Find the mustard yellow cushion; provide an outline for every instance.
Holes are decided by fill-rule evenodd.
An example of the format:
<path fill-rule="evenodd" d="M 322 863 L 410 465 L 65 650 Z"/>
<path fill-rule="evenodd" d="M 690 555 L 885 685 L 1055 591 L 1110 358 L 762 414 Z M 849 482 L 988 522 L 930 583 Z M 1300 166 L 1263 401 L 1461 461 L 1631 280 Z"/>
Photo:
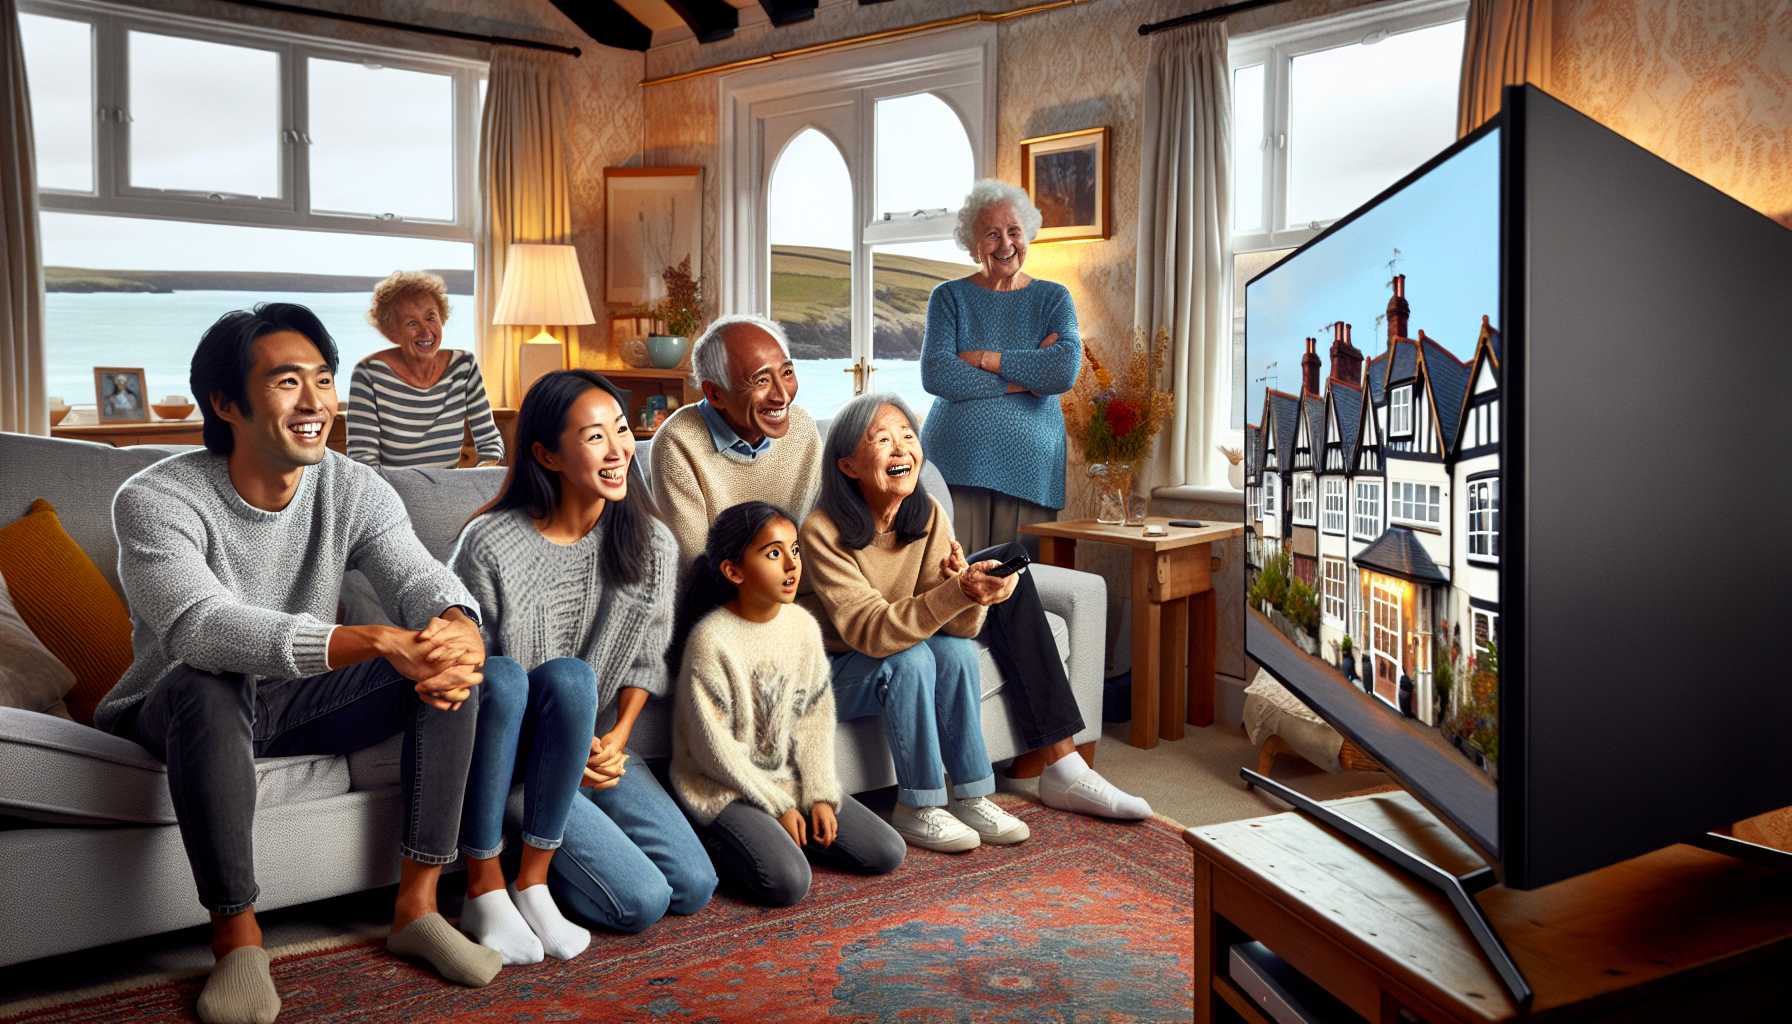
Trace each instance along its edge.
<path fill-rule="evenodd" d="M 91 726 L 95 707 L 132 663 L 131 626 L 124 602 L 84 551 L 63 528 L 52 504 L 40 498 L 34 501 L 24 517 L 0 529 L 0 567 L 20 618 L 51 653 L 74 673 L 77 682 L 64 699 L 71 717 L 77 721 Z"/>

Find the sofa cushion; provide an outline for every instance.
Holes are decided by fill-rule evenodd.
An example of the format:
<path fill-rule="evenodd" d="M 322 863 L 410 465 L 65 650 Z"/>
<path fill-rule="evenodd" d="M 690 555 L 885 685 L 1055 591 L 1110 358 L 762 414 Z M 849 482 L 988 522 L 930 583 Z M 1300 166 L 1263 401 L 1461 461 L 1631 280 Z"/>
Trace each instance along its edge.
<path fill-rule="evenodd" d="M 0 433 L 0 502 L 0 524 L 25 515 L 31 502 L 42 497 L 58 508 L 62 526 L 99 569 L 112 587 L 117 588 L 117 544 L 111 517 L 113 498 L 124 480 L 169 454 L 143 446 L 118 448 L 90 442 Z"/>
<path fill-rule="evenodd" d="M 75 684 L 74 674 L 43 645 L 19 616 L 13 604 L 4 576 L 0 573 L 0 706 L 43 712 L 65 718 L 69 717 L 63 698 Z"/>
<path fill-rule="evenodd" d="M 162 762 L 132 741 L 78 723 L 35 712 L 0 707 L 0 778 L 7 782 L 0 790 L 0 815 L 61 824 L 172 824 L 176 822 Z M 332 754 L 261 759 L 255 762 L 258 808 L 325 798 L 349 791 L 347 759 Z"/>
<path fill-rule="evenodd" d="M 54 507 L 47 500 L 35 499 L 22 519 L 0 528 L 0 573 L 6 577 L 16 610 L 32 632 L 75 675 L 76 683 L 64 698 L 71 716 L 77 721 L 90 725 L 95 707 L 129 667 L 132 660 L 131 623 L 122 600 L 92 560 L 65 531 Z"/>

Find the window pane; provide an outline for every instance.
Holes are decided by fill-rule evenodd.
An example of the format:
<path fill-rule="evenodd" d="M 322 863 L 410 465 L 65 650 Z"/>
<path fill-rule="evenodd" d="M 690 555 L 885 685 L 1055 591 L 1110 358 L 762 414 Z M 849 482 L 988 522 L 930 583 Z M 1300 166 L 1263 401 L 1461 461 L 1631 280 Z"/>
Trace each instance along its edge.
<path fill-rule="evenodd" d="M 1368 200 L 1453 141 L 1464 24 L 1459 21 L 1386 37 L 1371 44 L 1355 44 L 1298 56 L 1292 60 L 1290 94 L 1289 179 L 1286 218 L 1289 228 L 1335 219 Z"/>
<path fill-rule="evenodd" d="M 130 155 L 131 185 L 144 188 L 213 192 L 260 197 L 280 195 L 281 95 L 279 57 L 275 52 L 132 31 L 129 35 Z"/>
<path fill-rule="evenodd" d="M 816 419 L 828 418 L 852 397 L 851 305 L 852 187 L 845 161 L 833 143 L 818 130 L 805 129 L 789 142 L 770 175 L 766 232 L 771 256 L 770 300 L 772 316 L 785 328 L 798 366 L 800 402 Z"/>
<path fill-rule="evenodd" d="M 926 209 L 958 209 L 974 180 L 974 163 L 969 139 L 957 114 L 935 94 L 926 93 L 877 100 L 875 114 L 877 169 L 877 199 L 873 217 L 888 213 L 907 214 Z"/>
<path fill-rule="evenodd" d="M 927 305 L 933 288 L 944 282 L 967 276 L 976 270 L 965 252 L 951 240 L 879 246 L 873 253 L 873 364 L 876 369 L 869 386 L 876 391 L 894 393 L 905 399 L 916 414 L 924 420 L 934 399 L 922 389 L 919 357 L 924 334 Z"/>
<path fill-rule="evenodd" d="M 1264 229 L 1262 214 L 1264 159 L 1264 66 L 1259 64 L 1235 70 L 1233 84 L 1232 193 L 1233 201 L 1233 230 L 1240 233 L 1256 232 Z"/>
<path fill-rule="evenodd" d="M 454 155 L 453 80 L 452 76 L 315 58 L 308 61 L 311 204 L 312 210 L 395 216 L 406 219 L 452 221 L 454 217 Z"/>
<path fill-rule="evenodd" d="M 91 25 L 85 22 L 26 14 L 19 15 L 30 97 L 39 188 L 91 192 L 94 187 L 94 147 L 93 50 Z"/>
<path fill-rule="evenodd" d="M 344 376 L 360 358 L 390 345 L 366 319 L 373 283 L 396 268 L 430 269 L 445 276 L 451 295 L 443 345 L 468 351 L 474 347 L 473 245 L 466 243 L 45 212 L 41 214 L 46 282 L 47 393 L 77 405 L 94 402 L 93 366 L 143 366 L 152 398 L 189 393 L 189 363 L 200 336 L 222 313 L 264 301 L 295 301 L 316 311 L 338 345 Z M 339 399 L 346 400 L 347 379 L 339 385 Z"/>
<path fill-rule="evenodd" d="M 1247 381 L 1271 388 L 1281 388 L 1279 373 L 1284 368 L 1267 366 L 1265 353 L 1272 354 L 1274 350 L 1268 339 L 1257 339 L 1258 358 L 1247 367 L 1245 345 L 1245 287 L 1248 281 L 1290 253 L 1293 249 L 1279 249 L 1241 254 L 1235 256 L 1233 272 L 1232 399 L 1233 407 L 1230 419 L 1232 429 L 1242 431 L 1246 421 L 1256 421 L 1263 413 L 1261 400 L 1253 407 L 1247 407 Z M 1248 393 L 1262 397 L 1262 390 L 1254 385 Z M 1298 368 L 1290 367 L 1288 371 L 1298 376 Z"/>

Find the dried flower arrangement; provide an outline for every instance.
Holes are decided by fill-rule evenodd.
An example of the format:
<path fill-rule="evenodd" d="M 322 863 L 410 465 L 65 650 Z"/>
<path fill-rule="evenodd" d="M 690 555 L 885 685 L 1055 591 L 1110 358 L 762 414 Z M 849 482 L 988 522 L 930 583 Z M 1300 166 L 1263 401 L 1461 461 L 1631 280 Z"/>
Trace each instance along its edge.
<path fill-rule="evenodd" d="M 662 275 L 668 294 L 651 308 L 652 316 L 663 323 L 669 335 L 694 339 L 703 326 L 701 291 L 700 284 L 692 274 L 690 257 L 686 256 L 678 265 L 666 267 Z"/>
<path fill-rule="evenodd" d="M 1138 329 L 1118 378 L 1098 359 L 1088 338 L 1083 339 L 1083 366 L 1075 385 L 1060 398 L 1069 439 L 1083 461 L 1090 465 L 1100 464 L 1132 475 L 1149 454 L 1154 438 L 1170 416 L 1173 397 L 1157 386 L 1169 345 L 1167 330 L 1160 329 L 1153 340 Z"/>

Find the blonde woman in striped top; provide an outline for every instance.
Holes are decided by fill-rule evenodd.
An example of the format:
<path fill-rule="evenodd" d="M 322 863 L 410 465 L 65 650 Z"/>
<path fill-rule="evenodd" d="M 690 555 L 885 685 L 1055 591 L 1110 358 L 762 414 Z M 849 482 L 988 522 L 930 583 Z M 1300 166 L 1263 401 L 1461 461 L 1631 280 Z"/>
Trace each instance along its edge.
<path fill-rule="evenodd" d="M 389 467 L 454 467 L 459 464 L 464 431 L 470 426 L 479 466 L 498 465 L 504 457 L 504 443 L 494 421 L 478 366 L 471 352 L 443 349 L 441 345 L 448 307 L 445 283 L 439 276 L 423 272 L 400 271 L 389 275 L 375 287 L 368 319 L 394 346 L 364 358 L 353 370 L 347 412 L 347 455 L 364 464 Z"/>

